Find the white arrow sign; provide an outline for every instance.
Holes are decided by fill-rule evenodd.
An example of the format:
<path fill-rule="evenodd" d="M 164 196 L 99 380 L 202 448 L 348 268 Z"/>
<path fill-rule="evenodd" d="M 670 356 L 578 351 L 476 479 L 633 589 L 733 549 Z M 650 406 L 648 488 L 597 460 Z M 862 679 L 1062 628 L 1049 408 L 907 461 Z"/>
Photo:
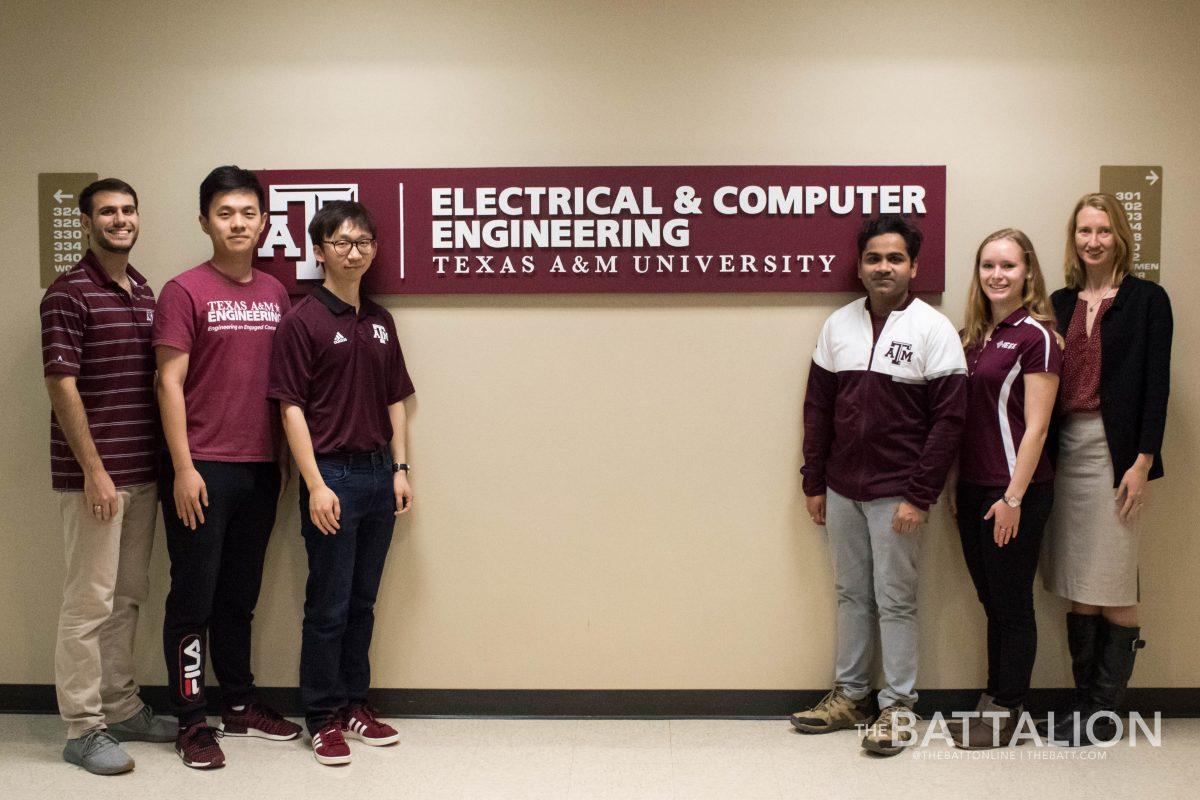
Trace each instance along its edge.
<path fill-rule="evenodd" d="M 71 194 L 64 194 L 62 190 L 58 189 L 53 196 L 59 204 L 63 203 L 64 199 L 71 199 L 75 196 Z"/>
<path fill-rule="evenodd" d="M 1150 184 L 1152 187 L 1159 180 L 1160 176 L 1152 169 L 1148 175 L 1144 177 Z"/>

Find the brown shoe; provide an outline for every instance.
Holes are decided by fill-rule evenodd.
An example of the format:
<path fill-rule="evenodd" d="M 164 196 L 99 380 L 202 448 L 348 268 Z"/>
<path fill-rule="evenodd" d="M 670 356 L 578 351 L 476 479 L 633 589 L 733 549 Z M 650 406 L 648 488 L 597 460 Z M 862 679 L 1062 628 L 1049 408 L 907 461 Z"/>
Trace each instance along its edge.
<path fill-rule="evenodd" d="M 874 702 L 870 694 L 860 700 L 853 700 L 843 693 L 841 689 L 836 687 L 811 709 L 799 711 L 791 715 L 790 720 L 795 728 L 806 733 L 822 733 L 851 728 L 868 723 L 874 714 Z"/>
<path fill-rule="evenodd" d="M 1008 746 L 1015 734 L 1018 722 L 1023 711 L 1023 707 L 1011 709 L 995 704 L 993 700 L 989 699 L 986 703 L 981 703 L 977 711 L 980 716 L 969 718 L 951 725 L 951 736 L 956 746 L 962 749 L 971 750 L 989 749 Z"/>
<path fill-rule="evenodd" d="M 914 728 L 915 722 L 921 718 L 911 709 L 901 704 L 896 704 L 883 709 L 868 729 L 861 743 L 863 749 L 881 756 L 894 756 L 903 749 L 916 743 L 919 738 Z"/>

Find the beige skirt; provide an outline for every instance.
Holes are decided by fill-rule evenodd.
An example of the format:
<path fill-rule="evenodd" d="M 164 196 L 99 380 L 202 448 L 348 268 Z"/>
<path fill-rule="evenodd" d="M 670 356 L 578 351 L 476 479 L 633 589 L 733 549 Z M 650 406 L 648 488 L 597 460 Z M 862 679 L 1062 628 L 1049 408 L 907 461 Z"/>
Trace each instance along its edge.
<path fill-rule="evenodd" d="M 1101 606 L 1129 606 L 1139 602 L 1138 549 L 1140 535 L 1138 523 L 1126 524 L 1119 521 L 1114 486 L 1114 471 L 1100 414 L 1070 414 L 1063 422 L 1060 433 L 1060 450 L 1056 468 L 1054 505 L 1047 525 L 1042 555 L 1043 582 L 1046 590 L 1079 603 Z"/>

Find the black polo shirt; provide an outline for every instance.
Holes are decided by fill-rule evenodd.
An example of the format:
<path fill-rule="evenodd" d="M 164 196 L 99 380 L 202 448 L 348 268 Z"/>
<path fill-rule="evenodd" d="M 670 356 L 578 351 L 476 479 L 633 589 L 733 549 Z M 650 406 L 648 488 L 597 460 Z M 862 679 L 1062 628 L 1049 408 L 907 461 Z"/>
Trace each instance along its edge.
<path fill-rule="evenodd" d="M 390 313 L 377 304 L 363 297 L 358 313 L 322 286 L 294 305 L 281 321 L 274 338 L 267 396 L 303 408 L 316 454 L 369 452 L 387 447 L 393 432 L 387 408 L 414 393 Z"/>

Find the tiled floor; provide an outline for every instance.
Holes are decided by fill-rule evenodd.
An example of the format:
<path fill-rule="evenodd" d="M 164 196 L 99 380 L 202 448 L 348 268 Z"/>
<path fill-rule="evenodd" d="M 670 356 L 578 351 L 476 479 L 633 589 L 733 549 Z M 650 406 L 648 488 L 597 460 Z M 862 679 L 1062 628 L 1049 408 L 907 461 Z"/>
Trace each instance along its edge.
<path fill-rule="evenodd" d="M 394 722 L 403 736 L 400 746 L 373 749 L 352 742 L 354 763 L 343 767 L 322 767 L 313 760 L 306 743 L 226 739 L 227 767 L 207 773 L 184 768 L 169 745 L 129 744 L 138 767 L 130 774 L 109 778 L 94 777 L 60 760 L 62 728 L 56 716 L 0 715 L 0 796 L 6 800 L 33 798 L 245 798 L 249 799 L 329 797 L 438 799 L 443 798 L 641 798 L 669 800 L 756 798 L 875 798 L 896 796 L 951 798 L 1044 797 L 1057 799 L 1114 796 L 1169 798 L 1195 795 L 1194 763 L 1200 742 L 1200 720 L 1164 720 L 1161 748 L 1140 744 L 1078 750 L 1025 746 L 1006 752 L 963 753 L 936 741 L 888 760 L 861 753 L 854 731 L 812 737 L 794 733 L 785 720 L 571 720 L 405 719 Z"/>

